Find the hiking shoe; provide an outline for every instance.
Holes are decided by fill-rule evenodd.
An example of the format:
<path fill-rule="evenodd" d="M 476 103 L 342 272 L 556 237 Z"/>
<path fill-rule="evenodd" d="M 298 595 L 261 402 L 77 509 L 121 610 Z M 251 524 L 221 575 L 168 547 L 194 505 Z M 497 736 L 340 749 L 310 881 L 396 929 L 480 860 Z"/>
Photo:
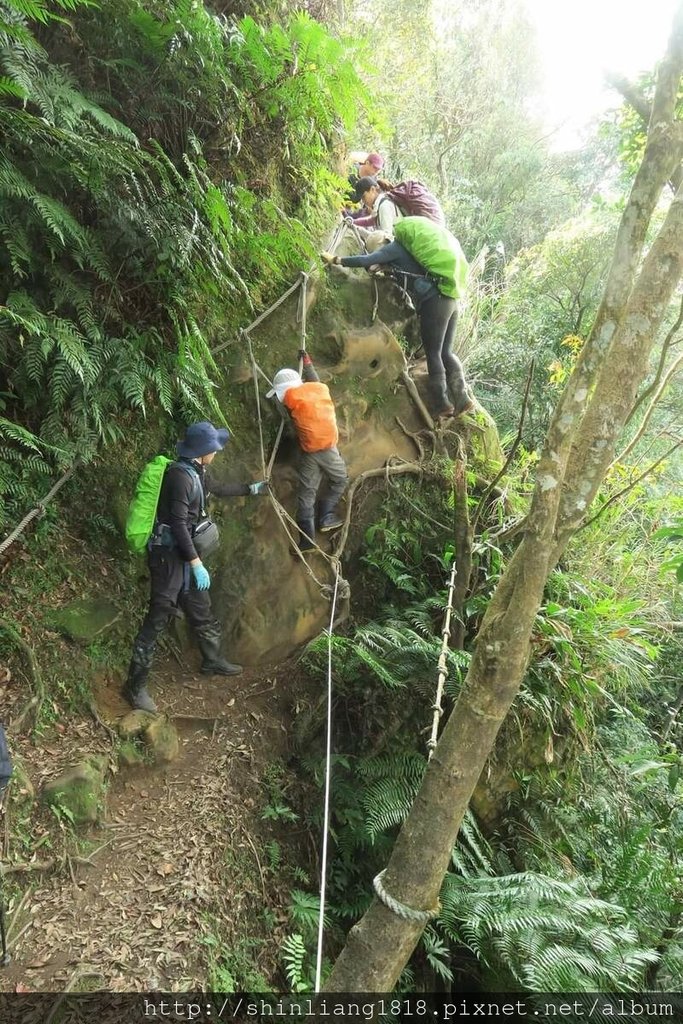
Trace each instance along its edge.
<path fill-rule="evenodd" d="M 236 676 L 242 674 L 243 670 L 242 666 L 228 662 L 225 658 L 219 658 L 211 662 L 202 662 L 200 669 L 200 674 L 205 675 Z"/>
<path fill-rule="evenodd" d="M 134 689 L 126 685 L 122 690 L 122 696 L 130 705 L 135 710 L 140 710 L 154 714 L 156 714 L 158 710 L 157 706 L 144 686 Z"/>
<path fill-rule="evenodd" d="M 320 521 L 319 528 L 321 532 L 329 532 L 338 529 L 344 525 L 344 521 L 338 514 L 331 512 L 322 517 Z"/>
<path fill-rule="evenodd" d="M 457 417 L 473 411 L 475 407 L 475 401 L 470 395 L 464 395 L 461 402 L 456 407 L 453 413 L 453 415 Z"/>

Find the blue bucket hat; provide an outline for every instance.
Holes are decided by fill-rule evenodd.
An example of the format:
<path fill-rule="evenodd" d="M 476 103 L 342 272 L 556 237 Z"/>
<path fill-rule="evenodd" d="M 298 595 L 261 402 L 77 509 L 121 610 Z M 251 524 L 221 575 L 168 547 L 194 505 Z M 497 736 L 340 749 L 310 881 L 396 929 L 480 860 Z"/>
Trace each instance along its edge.
<path fill-rule="evenodd" d="M 195 459 L 208 454 L 222 450 L 229 439 L 230 434 L 227 428 L 215 428 L 209 421 L 202 421 L 190 425 L 186 430 L 183 440 L 178 442 L 176 447 L 178 455 L 185 458 Z"/>

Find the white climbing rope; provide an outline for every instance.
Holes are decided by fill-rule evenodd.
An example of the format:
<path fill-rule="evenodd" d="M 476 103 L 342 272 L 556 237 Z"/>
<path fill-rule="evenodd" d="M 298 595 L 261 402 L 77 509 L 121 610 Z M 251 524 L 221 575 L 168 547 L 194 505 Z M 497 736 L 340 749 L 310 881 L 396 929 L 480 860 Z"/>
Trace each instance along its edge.
<path fill-rule="evenodd" d="M 318 934 L 315 983 L 315 992 L 320 992 L 324 935 L 324 918 L 326 889 L 330 799 L 331 765 L 332 711 L 332 642 L 339 583 L 339 568 L 336 569 L 335 582 L 332 600 L 328 638 L 327 693 L 327 724 L 324 805 L 323 836 L 321 862 L 320 902 L 318 928 Z"/>
<path fill-rule="evenodd" d="M 300 349 L 306 352 L 307 324 L 307 293 L 309 277 L 312 267 L 307 271 L 301 271 L 298 279 L 290 289 L 255 321 L 239 333 L 242 338 L 246 337 L 248 352 L 251 364 L 258 424 L 262 472 L 264 479 L 270 482 L 270 477 L 284 429 L 284 420 L 280 425 L 272 452 L 266 465 L 262 418 L 257 374 L 272 386 L 270 379 L 256 361 L 251 342 L 251 331 L 298 288 L 300 289 L 297 320 L 300 325 Z M 349 595 L 349 584 L 340 576 L 340 562 L 338 557 L 332 556 L 320 548 L 313 537 L 308 537 L 315 551 L 328 563 L 335 574 L 335 586 L 322 582 L 316 575 L 299 547 L 296 535 L 301 529 L 279 500 L 270 486 L 268 494 L 274 510 L 289 540 L 296 555 L 302 563 L 307 574 L 311 577 L 325 597 L 330 600 L 338 588 L 343 599 Z M 330 245 L 331 252 L 337 247 L 344 232 L 344 223 L 336 227 Z M 303 359 L 299 360 L 299 373 L 303 371 Z"/>
<path fill-rule="evenodd" d="M 430 910 L 426 911 L 413 909 L 402 903 L 393 897 L 384 889 L 383 879 L 387 869 L 383 869 L 373 880 L 373 887 L 376 894 L 382 903 L 395 914 L 404 920 L 420 924 L 425 925 L 439 913 L 438 909 Z"/>
<path fill-rule="evenodd" d="M 454 551 L 453 564 L 449 584 L 448 600 L 442 635 L 442 644 L 438 662 L 438 676 L 437 689 L 433 708 L 434 712 L 430 738 L 427 744 L 429 752 L 427 759 L 431 759 L 437 744 L 438 728 L 439 722 L 443 714 L 442 699 L 445 681 L 448 673 L 447 664 L 447 657 L 450 635 L 450 624 L 453 607 L 454 590 L 457 571 L 457 558 Z"/>

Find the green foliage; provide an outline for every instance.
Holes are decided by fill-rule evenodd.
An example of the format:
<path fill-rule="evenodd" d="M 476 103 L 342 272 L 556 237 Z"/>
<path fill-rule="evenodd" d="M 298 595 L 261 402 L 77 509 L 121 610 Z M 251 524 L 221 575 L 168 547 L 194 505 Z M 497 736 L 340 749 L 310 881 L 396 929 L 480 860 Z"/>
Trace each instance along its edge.
<path fill-rule="evenodd" d="M 664 540 L 670 545 L 674 544 L 680 548 L 683 543 L 683 517 L 679 517 L 672 525 L 668 526 L 662 527 L 653 534 L 653 539 L 660 540 Z M 674 572 L 679 583 L 683 581 L 683 550 L 678 550 L 672 555 L 664 560 L 661 567 L 663 572 Z"/>
<path fill-rule="evenodd" d="M 362 803 L 365 813 L 365 828 L 372 843 L 382 833 L 403 822 L 420 786 L 426 765 L 426 759 L 418 755 L 405 754 L 401 755 L 393 754 L 377 758 L 362 759 L 358 764 L 358 775 L 365 783 L 362 794 Z"/>
<path fill-rule="evenodd" d="M 486 404 L 502 429 L 514 429 L 518 421 L 525 382 L 532 357 L 537 360 L 525 433 L 526 444 L 538 444 L 543 436 L 560 387 L 577 353 L 569 339 L 581 340 L 587 336 L 599 301 L 612 250 L 618 215 L 614 209 L 595 208 L 551 231 L 538 245 L 521 251 L 507 267 L 504 288 L 495 307 L 495 314 L 482 326 L 477 345 L 471 356 L 475 371 L 481 378 Z M 498 368 L 504 363 L 505 374 L 501 375 Z"/>
<path fill-rule="evenodd" d="M 209 350 L 313 252 L 308 232 L 334 195 L 338 182 L 328 169 L 330 151 L 366 100 L 355 66 L 360 54 L 353 44 L 335 39 L 303 12 L 269 29 L 248 18 L 237 24 L 211 13 L 204 4 L 178 0 L 161 12 L 158 5 L 140 0 L 117 0 L 99 7 L 79 0 L 1 0 L 0 11 L 0 130 L 4 142 L 0 165 L 0 359 L 8 371 L 0 386 L 0 414 L 32 437 L 33 464 L 92 459 L 101 444 L 118 441 L 134 419 L 156 406 L 180 421 L 202 417 L 224 420 L 214 392 L 220 373 Z M 25 442 L 12 440 L 0 491 L 10 503 L 28 492 Z M 276 176 L 268 184 L 256 174 L 259 164 Z M 54 25 L 38 42 L 35 23 Z"/>
<path fill-rule="evenodd" d="M 298 932 L 285 937 L 282 946 L 282 959 L 285 970 L 286 977 L 292 992 L 300 993 L 312 990 L 310 957 L 302 936 Z"/>
<path fill-rule="evenodd" d="M 492 967 L 495 984 L 535 992 L 563 992 L 637 989 L 642 986 L 645 969 L 658 959 L 656 952 L 644 945 L 623 908 L 585 894 L 582 881 L 571 883 L 528 872 L 507 876 L 464 881 L 448 874 L 442 891 L 440 920 L 452 941 L 466 946 L 484 963 Z"/>
<path fill-rule="evenodd" d="M 615 587 L 566 570 L 551 573 L 548 589 L 549 599 L 539 612 L 533 638 L 535 656 L 516 705 L 518 715 L 534 711 L 547 720 L 551 730 L 585 730 L 606 705 L 628 714 L 618 700 L 629 688 L 646 686 L 657 656 L 657 626 L 645 599 L 621 598 Z"/>
<path fill-rule="evenodd" d="M 550 153 L 545 130 L 532 111 L 538 87 L 538 55 L 526 13 L 514 0 L 455 0 L 416 4 L 407 0 L 367 0 L 354 4 L 358 32 L 366 31 L 374 46 L 372 83 L 393 122 L 393 134 L 387 136 L 386 152 L 390 159 L 385 176 L 395 179 L 417 177 L 429 184 L 441 199 L 451 228 L 459 238 L 470 260 L 486 245 L 493 247 L 501 239 L 510 255 L 539 241 L 549 229 L 573 214 L 594 189 L 603 160 L 597 149 L 571 154 Z M 376 136 L 367 132 L 368 149 L 377 149 Z"/>
<path fill-rule="evenodd" d="M 681 759 L 671 742 L 661 745 L 648 734 L 645 717 L 661 732 L 667 702 L 676 707 L 681 652 L 673 636 L 667 663 L 661 666 L 662 620 L 672 613 L 661 587 L 661 558 L 651 552 L 652 523 L 670 517 L 677 503 L 663 492 L 640 487 L 582 532 L 551 576 L 533 634 L 528 673 L 490 768 L 505 780 L 495 830 L 485 838 L 471 811 L 463 822 L 444 889 L 441 918 L 425 934 L 411 964 L 413 988 L 472 975 L 472 958 L 477 959 L 483 988 L 564 991 L 626 990 L 668 984 L 680 969 L 683 948 L 678 938 L 666 938 L 681 914 Z M 334 636 L 336 754 L 333 767 L 332 857 L 329 880 L 330 917 L 346 927 L 369 907 L 373 875 L 385 867 L 395 835 L 416 796 L 426 764 L 418 722 L 427 721 L 432 700 L 449 551 L 449 493 L 408 487 L 393 490 L 378 512 L 362 553 L 371 619 L 357 618 L 346 636 Z M 474 630 L 508 554 L 484 536 L 476 547 L 473 592 L 468 601 L 468 625 Z M 535 460 L 525 451 L 508 482 L 509 500 L 519 502 Z M 452 655 L 448 693 L 455 696 L 470 653 Z M 302 761 L 308 779 L 322 787 L 322 755 L 310 752 Z M 306 660 L 317 669 L 328 645 L 326 637 L 310 645 Z"/>
<path fill-rule="evenodd" d="M 633 177 L 641 163 L 647 136 L 647 119 L 637 112 L 630 103 L 625 102 L 617 113 L 615 127 L 619 145 L 618 152 L 620 161 L 628 178 Z M 647 110 L 651 109 L 655 86 L 655 73 L 647 72 L 640 75 L 632 85 L 634 92 L 642 97 L 643 106 Z M 683 118 L 683 85 L 678 91 L 677 115 L 679 119 Z"/>

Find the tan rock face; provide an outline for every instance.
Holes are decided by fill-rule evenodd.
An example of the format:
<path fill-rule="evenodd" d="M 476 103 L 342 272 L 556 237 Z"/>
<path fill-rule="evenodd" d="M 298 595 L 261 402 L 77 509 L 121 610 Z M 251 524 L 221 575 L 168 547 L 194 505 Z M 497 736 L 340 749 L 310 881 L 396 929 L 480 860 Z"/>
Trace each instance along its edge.
<path fill-rule="evenodd" d="M 416 460 L 417 446 L 397 421 L 414 433 L 424 427 L 400 379 L 406 360 L 396 335 L 380 317 L 390 317 L 395 329 L 404 333 L 406 314 L 387 285 L 380 286 L 379 317 L 372 323 L 373 287 L 366 277 L 355 275 L 336 282 L 332 307 L 329 294 L 325 298 L 324 317 L 309 319 L 308 347 L 322 380 L 328 384 L 335 402 L 340 435 L 339 446 L 352 480 L 367 470 L 383 467 L 390 459 Z M 222 529 L 222 547 L 211 569 L 214 607 L 224 626 L 226 655 L 248 666 L 279 662 L 329 625 L 330 605 L 303 566 L 267 498 L 236 501 L 219 513 Z M 294 308 L 285 305 L 272 316 L 258 349 L 259 335 L 254 342 L 259 359 L 271 374 L 278 365 L 296 366 L 296 342 L 292 338 Z M 283 440 L 272 474 L 272 488 L 293 519 L 296 515 L 296 443 Z M 306 556 L 313 572 L 322 585 L 334 583 L 329 563 L 316 552 Z M 350 545 L 357 548 L 366 526 L 359 509 L 364 503 L 355 501 L 352 512 Z M 268 402 L 262 399 L 267 459 L 271 451 L 268 442 L 278 426 Z M 331 535 L 317 534 L 317 542 L 329 553 L 333 541 Z M 256 479 L 260 464 L 258 455 L 250 469 Z M 247 378 L 241 363 L 235 370 L 241 381 Z M 339 510 L 345 515 L 346 507 L 343 499 Z"/>

